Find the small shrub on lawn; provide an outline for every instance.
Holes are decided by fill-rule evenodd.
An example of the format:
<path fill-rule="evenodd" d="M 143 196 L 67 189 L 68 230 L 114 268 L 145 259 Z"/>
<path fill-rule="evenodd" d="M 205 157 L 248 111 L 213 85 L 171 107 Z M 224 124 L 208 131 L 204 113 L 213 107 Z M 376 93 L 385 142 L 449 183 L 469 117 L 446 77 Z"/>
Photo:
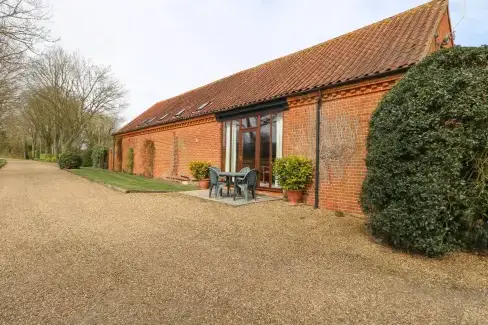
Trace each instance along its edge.
<path fill-rule="evenodd" d="M 105 162 L 107 155 L 108 149 L 102 146 L 94 146 L 92 149 L 92 153 L 91 157 L 92 161 L 92 166 L 96 168 L 104 168 Z"/>
<path fill-rule="evenodd" d="M 61 154 L 60 154 L 58 158 L 58 164 L 61 169 L 78 169 L 81 167 L 82 163 L 82 159 L 80 155 L 70 152 L 66 152 Z"/>
<path fill-rule="evenodd" d="M 189 165 L 190 172 L 192 176 L 196 179 L 200 181 L 200 180 L 207 179 L 209 176 L 209 167 L 211 167 L 211 163 L 210 162 L 200 161 L 191 161 Z"/>
<path fill-rule="evenodd" d="M 82 167 L 92 167 L 93 163 L 92 162 L 92 150 L 90 149 L 86 149 L 88 150 L 83 150 L 81 154 L 82 162 Z"/>
<path fill-rule="evenodd" d="M 133 174 L 134 164 L 134 150 L 133 148 L 129 148 L 127 155 L 126 172 L 130 174 Z"/>
<path fill-rule="evenodd" d="M 273 165 L 273 172 L 276 176 L 281 187 L 285 190 L 292 190 L 296 191 L 303 190 L 306 186 L 312 182 L 313 172 L 314 169 L 312 160 L 301 156 L 288 156 L 288 157 L 277 159 Z"/>
<path fill-rule="evenodd" d="M 488 46 L 477 48 L 458 47 L 437 52 L 410 70 L 400 82 L 385 97 L 372 117 L 367 145 L 367 176 L 364 182 L 361 201 L 363 210 L 369 217 L 373 235 L 397 248 L 433 256 L 457 249 L 488 249 L 488 68 Z"/>

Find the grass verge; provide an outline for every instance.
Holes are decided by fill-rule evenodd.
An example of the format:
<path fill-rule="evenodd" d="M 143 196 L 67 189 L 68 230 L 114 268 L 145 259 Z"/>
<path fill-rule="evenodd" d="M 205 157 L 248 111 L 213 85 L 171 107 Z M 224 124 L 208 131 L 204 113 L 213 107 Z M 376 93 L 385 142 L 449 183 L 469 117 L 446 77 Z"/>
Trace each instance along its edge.
<path fill-rule="evenodd" d="M 140 176 L 117 172 L 112 172 L 107 170 L 95 168 L 83 168 L 79 169 L 74 169 L 69 171 L 73 173 L 89 180 L 113 186 L 130 191 L 145 191 L 149 192 L 153 191 L 170 192 L 194 190 L 197 189 L 193 186 L 189 185 L 184 185 L 172 182 L 156 179 L 150 179 Z"/>
<path fill-rule="evenodd" d="M 0 159 L 0 168 L 4 167 L 6 165 L 7 161 L 4 159 Z"/>

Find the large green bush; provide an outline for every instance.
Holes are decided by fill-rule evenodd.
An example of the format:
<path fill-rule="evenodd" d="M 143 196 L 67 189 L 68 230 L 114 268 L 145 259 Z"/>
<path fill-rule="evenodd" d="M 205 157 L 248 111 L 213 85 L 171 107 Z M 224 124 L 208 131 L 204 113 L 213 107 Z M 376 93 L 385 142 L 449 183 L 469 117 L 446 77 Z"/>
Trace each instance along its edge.
<path fill-rule="evenodd" d="M 406 75 L 383 100 L 371 120 L 367 146 L 368 152 L 366 163 L 368 171 L 363 187 L 361 202 L 364 211 L 369 217 L 373 235 L 400 249 L 434 256 L 456 249 L 488 249 L 488 47 L 472 48 L 457 47 L 435 53 L 410 70 Z"/>
<path fill-rule="evenodd" d="M 313 172 L 314 169 L 312 160 L 301 156 L 289 156 L 284 158 L 278 159 L 273 163 L 273 172 L 276 176 L 281 187 L 285 190 L 303 190 L 306 186 L 312 182 Z"/>
<path fill-rule="evenodd" d="M 75 153 L 70 152 L 66 152 L 59 155 L 57 160 L 58 164 L 61 169 L 78 169 L 80 168 L 82 164 L 82 160 L 81 156 Z"/>
<path fill-rule="evenodd" d="M 107 154 L 108 150 L 106 147 L 100 146 L 94 146 L 92 149 L 92 153 L 91 157 L 92 161 L 92 166 L 96 168 L 104 168 L 106 157 L 107 159 Z"/>

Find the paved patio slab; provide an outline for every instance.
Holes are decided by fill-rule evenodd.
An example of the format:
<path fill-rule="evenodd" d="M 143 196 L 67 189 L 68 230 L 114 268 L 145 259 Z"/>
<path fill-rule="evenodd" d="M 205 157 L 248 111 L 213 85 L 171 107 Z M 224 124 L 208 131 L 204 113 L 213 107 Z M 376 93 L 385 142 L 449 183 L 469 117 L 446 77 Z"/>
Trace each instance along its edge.
<path fill-rule="evenodd" d="M 182 194 L 200 198 L 203 199 L 216 202 L 233 206 L 243 206 L 251 204 L 273 201 L 282 200 L 282 198 L 269 196 L 258 194 L 256 196 L 256 201 L 250 195 L 250 200 L 246 201 L 244 197 L 238 195 L 235 200 L 231 197 L 225 196 L 225 192 L 223 197 L 215 198 L 214 191 L 209 199 L 209 190 L 196 190 L 194 191 L 189 191 L 181 192 Z"/>

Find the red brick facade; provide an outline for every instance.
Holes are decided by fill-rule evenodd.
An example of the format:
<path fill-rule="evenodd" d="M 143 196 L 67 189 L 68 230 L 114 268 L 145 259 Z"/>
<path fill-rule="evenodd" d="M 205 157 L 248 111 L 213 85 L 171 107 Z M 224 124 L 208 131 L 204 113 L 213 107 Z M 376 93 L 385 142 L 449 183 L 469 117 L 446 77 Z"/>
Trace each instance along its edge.
<path fill-rule="evenodd" d="M 400 79 L 401 74 L 333 89 L 322 92 L 322 108 L 321 147 L 323 163 L 320 167 L 321 177 L 319 207 L 353 213 L 361 213 L 358 198 L 366 171 L 364 160 L 366 155 L 365 144 L 371 115 L 386 92 Z M 188 163 L 193 160 L 204 160 L 220 167 L 222 159 L 222 124 L 216 121 L 214 117 L 207 117 L 195 119 L 122 135 L 122 167 L 127 166 L 127 153 L 129 148 L 133 148 L 135 153 L 134 166 L 134 174 L 143 174 L 144 170 L 142 155 L 144 141 L 149 139 L 154 142 L 156 150 L 154 166 L 154 175 L 159 178 L 189 176 Z M 315 159 L 315 121 L 317 93 L 288 98 L 289 109 L 283 113 L 283 156 L 298 154 Z M 306 202 L 311 205 L 314 201 L 314 184 L 306 192 Z M 326 152 L 336 152 L 335 157 L 327 157 Z"/>
<path fill-rule="evenodd" d="M 364 160 L 366 156 L 366 142 L 370 119 L 372 114 L 385 94 L 400 80 L 403 74 L 399 72 L 386 77 L 375 78 L 338 87 L 329 88 L 321 92 L 322 100 L 320 133 L 321 137 L 320 147 L 321 157 L 320 169 L 319 206 L 333 210 L 361 214 L 359 199 L 361 188 L 366 172 Z M 202 116 L 157 126 L 152 126 L 136 131 L 125 131 L 116 137 L 122 140 L 122 164 L 120 162 L 117 144 L 111 156 L 116 158 L 109 160 L 109 168 L 124 169 L 127 164 L 127 151 L 133 147 L 135 154 L 134 174 L 144 174 L 142 154 L 144 141 L 151 139 L 155 145 L 154 176 L 159 178 L 189 176 L 188 163 L 193 160 L 204 160 L 222 168 L 222 123 L 216 121 L 213 111 Z M 318 91 L 306 95 L 287 97 L 288 109 L 283 112 L 283 156 L 297 154 L 307 156 L 315 161 L 316 107 Z M 422 57 L 438 49 L 442 41 L 451 31 L 448 9 L 440 13 L 432 12 L 433 20 L 429 20 L 434 30 L 431 36 L 428 30 L 421 35 L 424 40 L 420 45 L 423 52 Z M 405 19 L 421 11 L 429 11 L 437 2 L 433 2 L 400 15 L 398 19 Z M 155 113 L 165 102 L 161 102 L 133 121 L 132 125 L 139 125 L 145 116 L 160 116 Z M 178 102 L 177 109 L 188 105 L 182 102 L 184 98 L 194 96 L 193 91 L 171 99 Z M 314 183 L 306 190 L 306 202 L 311 205 L 314 201 Z M 390 27 L 391 20 L 384 20 L 381 24 Z M 441 8 L 447 8 L 447 2 L 440 1 Z M 444 46 L 451 47 L 453 43 L 451 38 Z M 209 91 L 218 84 L 214 83 L 209 86 Z M 413 64 L 401 65 L 398 69 L 407 67 Z M 347 34 L 344 39 L 354 34 Z M 196 114 L 189 111 L 185 114 Z M 310 53 L 306 51 L 299 55 Z M 406 42 L 409 47 L 413 44 Z M 207 101 L 202 99 L 198 103 Z"/>
<path fill-rule="evenodd" d="M 366 170 L 364 162 L 366 154 L 365 144 L 368 132 L 370 117 L 387 91 L 400 79 L 401 75 L 374 80 L 344 87 L 336 88 L 322 92 L 321 125 L 321 159 L 320 172 L 321 176 L 319 206 L 328 209 L 356 213 L 361 213 L 358 200 Z M 284 156 L 295 154 L 303 155 L 315 160 L 315 121 L 318 93 L 311 95 L 289 98 L 289 108 L 284 115 L 284 127 L 283 152 Z M 314 204 L 314 184 L 306 192 L 306 199 L 308 204 Z"/>
<path fill-rule="evenodd" d="M 220 165 L 221 159 L 221 150 L 222 134 L 220 123 L 216 122 L 214 117 L 207 117 L 195 119 L 154 128 L 122 135 L 122 169 L 126 170 L 127 162 L 127 153 L 130 147 L 134 149 L 134 174 L 144 174 L 144 168 L 141 157 L 143 153 L 143 145 L 146 140 L 152 140 L 155 145 L 154 176 L 160 178 L 173 177 L 190 176 L 188 168 L 189 162 L 193 160 L 201 160 L 208 161 L 215 165 Z"/>

